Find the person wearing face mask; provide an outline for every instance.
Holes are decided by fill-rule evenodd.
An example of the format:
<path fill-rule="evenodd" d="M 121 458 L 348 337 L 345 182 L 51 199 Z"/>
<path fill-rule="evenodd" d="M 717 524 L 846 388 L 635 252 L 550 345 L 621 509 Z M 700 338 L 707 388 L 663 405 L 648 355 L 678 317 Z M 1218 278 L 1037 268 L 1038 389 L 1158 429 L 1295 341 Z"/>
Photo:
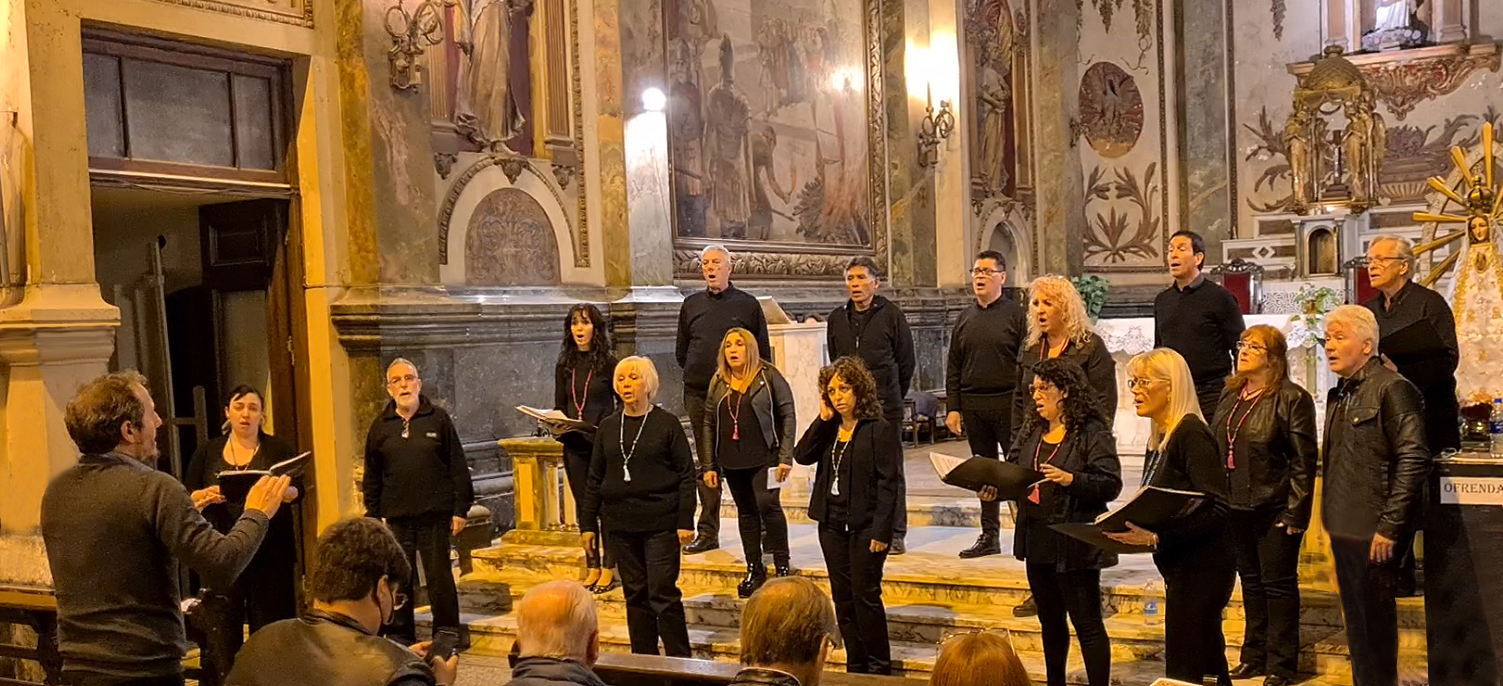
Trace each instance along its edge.
<path fill-rule="evenodd" d="M 340 684 L 346 686 L 454 686 L 457 677 L 458 655 L 429 655 L 429 641 L 407 647 L 376 635 L 381 626 L 390 622 L 394 613 L 411 602 L 402 590 L 414 574 L 405 552 L 385 525 L 372 518 L 353 518 L 332 524 L 319 538 L 307 589 L 313 606 L 299 618 L 279 621 L 250 636 L 226 682 L 227 686 L 282 686 L 288 684 Z"/>
<path fill-rule="evenodd" d="M 422 394 L 422 382 L 414 363 L 398 357 L 386 368 L 387 391 L 391 399 L 369 428 L 365 446 L 362 488 L 366 516 L 384 519 L 408 555 L 409 565 L 423 564 L 435 630 L 450 629 L 464 637 L 450 555 L 452 540 L 465 526 L 468 510 L 474 498 L 471 476 L 460 437 L 448 413 Z M 410 605 L 397 610 L 386 634 L 405 643 L 415 642 L 414 611 Z"/>
<path fill-rule="evenodd" d="M 856 256 L 847 263 L 845 277 L 849 300 L 831 312 L 827 320 L 827 343 L 831 360 L 851 355 L 862 359 L 876 382 L 881 399 L 884 418 L 898 434 L 893 440 L 900 442 L 906 395 L 910 388 L 916 364 L 912 333 L 901 307 L 876 292 L 882 286 L 882 273 L 875 260 L 867 256 Z M 890 555 L 904 555 L 907 528 L 906 483 L 900 482 Z"/>
<path fill-rule="evenodd" d="M 603 419 L 614 412 L 617 404 L 612 377 L 617 361 L 612 351 L 604 317 L 593 304 L 577 304 L 570 309 L 561 350 L 555 367 L 554 408 L 570 418 L 588 422 L 588 428 L 575 429 L 558 422 L 542 422 L 563 446 L 565 472 L 576 506 L 582 500 L 597 427 Z M 598 550 L 586 551 L 586 576 L 582 584 L 593 592 L 604 593 L 620 586 L 614 575 L 615 565 L 608 546 L 600 545 Z"/>
<path fill-rule="evenodd" d="M 204 655 L 206 666 L 222 678 L 229 673 L 244 636 L 243 624 L 253 633 L 271 622 L 296 617 L 296 546 L 294 500 L 272 520 L 265 539 L 248 567 L 228 589 L 209 588 L 201 611 L 217 626 L 207 628 L 209 637 Z M 225 434 L 202 445 L 196 450 L 182 479 L 196 505 L 219 533 L 228 533 L 243 513 L 245 502 L 229 502 L 221 495 L 217 477 L 220 473 L 248 470 L 265 470 L 296 455 L 295 448 L 263 430 L 263 400 L 258 390 L 242 384 L 229 392 L 225 408 Z M 301 492 L 296 479 L 292 489 Z"/>
<path fill-rule="evenodd" d="M 727 332 L 722 347 L 720 370 L 711 383 L 708 399 L 713 410 L 706 421 L 702 443 L 714 446 L 701 466 L 705 480 L 718 489 L 722 473 L 736 503 L 742 544 L 747 564 L 747 576 L 737 587 L 739 597 L 748 598 L 768 579 L 763 552 L 764 543 L 773 561 L 776 577 L 791 575 L 787 522 L 779 499 L 781 488 L 769 488 L 769 470 L 774 470 L 777 482 L 786 481 L 791 470 L 793 441 L 796 421 L 794 399 L 791 388 L 777 369 L 761 360 L 755 339 L 748 330 L 737 327 Z"/>
<path fill-rule="evenodd" d="M 1166 259 L 1173 284 L 1157 295 L 1154 304 L 1155 332 L 1154 346 L 1171 349 L 1180 354 L 1189 366 L 1203 417 L 1213 415 L 1224 386 L 1224 379 L 1232 372 L 1235 347 L 1246 325 L 1236 297 L 1220 285 L 1204 278 L 1205 247 L 1203 237 L 1192 231 L 1178 231 L 1172 235 Z"/>
<path fill-rule="evenodd" d="M 706 401 L 710 383 L 717 370 L 721 344 L 727 331 L 738 326 L 752 332 L 758 348 L 770 363 L 773 358 L 765 316 L 756 297 L 735 287 L 731 282 L 732 254 L 724 246 L 712 245 L 702 249 L 700 255 L 702 273 L 707 287 L 684 298 L 678 320 L 675 356 L 682 371 L 684 404 L 695 443 L 695 453 L 703 462 L 714 446 L 703 443 L 704 429 L 710 408 Z M 696 538 L 684 549 L 689 553 L 700 553 L 719 548 L 720 490 L 702 479 L 696 489 L 700 507 Z"/>
<path fill-rule="evenodd" d="M 891 651 L 880 585 L 892 531 L 902 452 L 881 414 L 881 405 L 875 382 L 859 358 L 843 357 L 820 370 L 821 406 L 819 416 L 810 424 L 793 451 L 797 463 L 818 466 L 809 505 L 809 516 L 818 523 L 819 542 L 829 573 L 830 587 L 847 656 L 847 673 L 891 674 Z"/>
<path fill-rule="evenodd" d="M 49 564 L 57 606 L 57 635 L 65 683 L 78 686 L 182 686 L 182 663 L 186 647 L 177 575 L 180 562 L 197 572 L 215 587 L 228 588 L 253 558 L 291 485 L 289 477 L 262 477 L 248 492 L 243 511 L 227 534 L 219 534 L 195 506 L 187 490 L 170 475 L 157 470 L 157 432 L 162 424 L 143 376 L 133 371 L 108 374 L 85 383 L 66 406 L 63 423 L 83 456 L 49 483 L 41 502 L 40 529 Z"/>
<path fill-rule="evenodd" d="M 1236 373 L 1229 378 L 1211 425 L 1230 477 L 1228 529 L 1240 576 L 1246 624 L 1239 665 L 1230 672 L 1236 680 L 1267 675 L 1263 686 L 1287 686 L 1297 681 L 1300 642 L 1298 568 L 1302 533 L 1309 525 L 1317 460 L 1316 415 L 1312 397 L 1288 377 L 1287 344 L 1282 333 L 1271 325 L 1250 326 L 1239 341 Z"/>
<path fill-rule="evenodd" d="M 1204 493 L 1209 498 L 1191 513 L 1151 532 L 1128 522 L 1129 532 L 1106 534 L 1124 544 L 1154 547 L 1153 558 L 1165 584 L 1165 677 L 1200 684 L 1210 676 L 1221 686 L 1231 686 L 1221 618 L 1235 586 L 1235 559 L 1226 541 L 1228 486 L 1226 465 L 1211 431 L 1200 414 L 1200 404 L 1188 365 L 1174 349 L 1158 348 L 1134 357 L 1129 364 L 1129 383 L 1138 415 L 1152 421 L 1141 485 Z"/>
<path fill-rule="evenodd" d="M 1341 379 L 1329 393 L 1322 457 L 1322 520 L 1329 535 L 1353 672 L 1353 686 L 1391 686 L 1397 682 L 1398 631 L 1395 594 L 1398 574 L 1396 548 L 1415 524 L 1421 490 L 1432 464 L 1425 438 L 1423 400 L 1414 385 L 1382 364 L 1376 355 L 1380 345 L 1379 324 L 1369 308 L 1344 304 L 1325 316 L 1325 349 L 1331 371 Z"/>
<path fill-rule="evenodd" d="M 1031 390 L 1036 365 L 1046 360 L 1063 359 L 1072 361 L 1084 372 L 1093 395 L 1092 401 L 1109 430 L 1113 425 L 1117 406 L 1117 385 L 1115 363 L 1103 340 L 1094 331 L 1079 293 L 1067 279 L 1055 275 L 1036 278 L 1030 285 L 1027 336 L 1018 363 L 1020 389 Z M 1033 399 L 1025 393 L 1016 393 L 1012 415 L 1014 437 L 1033 410 Z"/>
<path fill-rule="evenodd" d="M 581 543 L 587 551 L 595 547 L 602 531 L 617 563 L 621 579 L 632 653 L 659 655 L 659 640 L 669 657 L 690 657 L 691 650 L 679 579 L 682 546 L 693 539 L 695 470 L 688 440 L 677 417 L 652 404 L 660 383 L 656 368 L 649 358 L 634 356 L 619 361 L 614 373 L 615 390 L 622 403 L 621 410 L 604 419 L 598 429 L 580 512 Z"/>
<path fill-rule="evenodd" d="M 999 459 L 1002 450 L 1011 446 L 1012 413 L 1018 378 L 1018 358 L 1028 331 L 1024 314 L 1019 305 L 1002 296 L 1007 277 L 1005 258 L 1000 252 L 988 250 L 978 253 L 971 270 L 972 286 L 976 301 L 961 312 L 951 335 L 946 368 L 947 428 L 955 435 L 965 434 L 972 455 Z M 1000 554 L 1000 504 L 995 501 L 981 501 L 981 533 L 973 545 L 958 554 L 965 559 Z"/>

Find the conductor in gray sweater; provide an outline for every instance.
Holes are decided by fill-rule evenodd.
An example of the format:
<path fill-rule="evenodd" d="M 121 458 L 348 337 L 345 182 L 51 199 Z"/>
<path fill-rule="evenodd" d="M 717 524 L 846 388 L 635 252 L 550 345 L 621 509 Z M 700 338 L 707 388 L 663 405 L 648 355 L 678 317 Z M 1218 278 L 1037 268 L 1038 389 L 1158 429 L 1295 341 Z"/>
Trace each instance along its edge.
<path fill-rule="evenodd" d="M 195 503 L 183 485 L 155 467 L 158 456 L 156 433 L 162 423 L 141 374 L 132 371 L 106 375 L 85 383 L 65 409 L 65 427 L 82 454 L 77 464 L 57 476 L 48 486 L 41 505 L 41 529 L 53 578 L 58 612 L 58 636 L 65 680 L 75 686 L 181 686 L 184 682 L 181 664 L 186 647 L 175 564 L 183 562 L 218 587 L 228 587 L 252 559 L 290 486 L 288 477 L 263 477 L 248 493 L 244 513 L 225 536 L 218 533 L 199 511 L 210 502 Z"/>

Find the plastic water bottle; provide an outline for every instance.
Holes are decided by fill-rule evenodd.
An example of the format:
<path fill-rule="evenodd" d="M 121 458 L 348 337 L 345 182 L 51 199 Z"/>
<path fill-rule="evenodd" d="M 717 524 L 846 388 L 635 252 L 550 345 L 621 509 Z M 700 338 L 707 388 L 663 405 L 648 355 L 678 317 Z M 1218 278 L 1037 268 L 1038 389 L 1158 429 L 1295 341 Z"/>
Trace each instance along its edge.
<path fill-rule="evenodd" d="M 1496 459 L 1503 459 L 1503 398 L 1495 398 L 1489 422 L 1490 450 L 1491 456 Z"/>
<path fill-rule="evenodd" d="M 1157 580 L 1151 580 L 1144 586 L 1144 623 L 1152 627 L 1163 624 L 1163 619 L 1160 607 L 1161 583 Z"/>

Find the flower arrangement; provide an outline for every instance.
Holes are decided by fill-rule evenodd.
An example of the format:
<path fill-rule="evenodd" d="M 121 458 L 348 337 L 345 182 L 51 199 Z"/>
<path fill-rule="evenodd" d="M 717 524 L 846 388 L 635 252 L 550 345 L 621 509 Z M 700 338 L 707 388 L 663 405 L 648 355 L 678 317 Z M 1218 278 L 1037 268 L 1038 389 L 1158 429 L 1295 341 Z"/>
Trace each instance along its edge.
<path fill-rule="evenodd" d="M 1079 275 L 1070 277 L 1070 281 L 1080 295 L 1086 306 L 1087 313 L 1093 324 L 1098 318 L 1106 299 L 1110 284 L 1108 280 L 1100 276 L 1092 274 L 1093 275 Z"/>
<path fill-rule="evenodd" d="M 1295 298 L 1300 308 L 1300 313 L 1291 316 L 1290 321 L 1298 329 L 1302 329 L 1306 335 L 1305 344 L 1323 345 L 1324 316 L 1342 304 L 1343 298 L 1333 288 L 1306 284 L 1298 291 Z"/>

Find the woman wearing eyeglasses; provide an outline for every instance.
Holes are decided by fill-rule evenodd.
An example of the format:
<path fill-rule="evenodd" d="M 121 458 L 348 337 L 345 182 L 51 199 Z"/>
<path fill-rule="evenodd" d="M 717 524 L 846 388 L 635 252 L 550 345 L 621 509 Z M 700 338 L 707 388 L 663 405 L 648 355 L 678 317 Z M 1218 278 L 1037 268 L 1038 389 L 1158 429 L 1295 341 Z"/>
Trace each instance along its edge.
<path fill-rule="evenodd" d="M 859 358 L 846 356 L 820 370 L 821 407 L 819 417 L 812 422 L 794 449 L 794 458 L 799 464 L 818 465 L 809 507 L 810 517 L 818 522 L 819 542 L 829 571 L 831 592 L 847 654 L 847 672 L 854 673 L 891 674 L 891 655 L 885 611 L 881 595 L 883 568 L 891 539 L 900 470 L 900 447 L 890 438 L 894 433 L 882 415 L 881 403 L 873 378 Z"/>
<path fill-rule="evenodd" d="M 1286 337 L 1275 327 L 1260 325 L 1245 330 L 1238 344 L 1237 367 L 1221 397 L 1211 427 L 1230 476 L 1228 531 L 1241 580 L 1246 626 L 1239 664 L 1230 674 L 1238 679 L 1267 675 L 1263 686 L 1287 686 L 1297 680 L 1300 606 L 1297 571 L 1302 533 L 1309 523 L 1317 458 L 1315 406 L 1311 395 L 1288 378 Z"/>
<path fill-rule="evenodd" d="M 1093 330 L 1084 302 L 1076 289 L 1067 279 L 1057 276 L 1043 276 L 1034 280 L 1029 287 L 1027 334 L 1019 361 L 1019 377 L 1012 415 L 1014 437 L 1018 436 L 1023 423 L 1032 413 L 1033 399 L 1030 394 L 1035 366 L 1045 360 L 1058 359 L 1072 360 L 1084 372 L 1093 401 L 1108 429 L 1113 426 L 1118 400 L 1115 363 L 1103 340 Z"/>
<path fill-rule="evenodd" d="M 711 381 L 706 401 L 707 412 L 700 444 L 714 447 L 703 459 L 704 481 L 711 488 L 718 488 L 722 474 L 736 504 L 743 549 L 747 564 L 747 577 L 736 587 L 740 598 L 749 598 L 767 579 L 767 570 L 763 560 L 763 544 L 772 556 L 777 577 L 791 574 L 787 522 L 779 498 L 781 490 L 768 488 L 770 470 L 776 470 L 776 482 L 785 481 L 791 469 L 793 438 L 796 421 L 794 400 L 790 386 L 775 367 L 762 361 L 755 337 L 746 329 L 738 327 L 730 329 L 724 336 L 719 357 L 719 371 Z"/>
<path fill-rule="evenodd" d="M 1030 390 L 1033 401 L 1019 436 L 1006 456 L 1009 461 L 1043 472 L 1047 481 L 1019 501 L 1013 555 L 1026 562 L 1027 576 L 1040 621 L 1048 686 L 1065 686 L 1070 639 L 1067 617 L 1073 623 L 1080 645 L 1090 686 L 1107 686 L 1110 676 L 1111 649 L 1101 612 L 1100 569 L 1116 565 L 1117 555 L 1053 531 L 1050 525 L 1093 521 L 1121 491 L 1121 472 L 1113 438 L 1095 401 L 1096 396 L 1081 369 L 1071 360 L 1056 357 L 1034 365 Z M 980 497 L 994 500 L 995 490 L 987 487 Z"/>
<path fill-rule="evenodd" d="M 555 365 L 554 408 L 569 418 L 585 421 L 588 427 L 573 428 L 562 422 L 541 422 L 563 446 L 563 462 L 569 487 L 577 505 L 582 502 L 597 426 L 615 411 L 617 402 L 612 377 L 617 361 L 611 350 L 607 324 L 601 312 L 593 304 L 576 304 L 569 310 L 561 349 Z M 586 550 L 586 577 L 581 583 L 594 593 L 604 593 L 620 586 L 614 577 L 615 563 L 608 546 L 601 544 L 594 550 Z"/>
<path fill-rule="evenodd" d="M 1144 460 L 1143 485 L 1205 493 L 1209 499 L 1189 515 L 1152 533 L 1129 523 L 1130 531 L 1108 536 L 1122 543 L 1154 547 L 1154 561 L 1165 581 L 1165 676 L 1198 684 L 1207 676 L 1214 676 L 1221 686 L 1230 686 L 1221 618 L 1235 584 L 1235 561 L 1225 536 L 1228 490 L 1224 457 L 1201 414 L 1193 378 L 1184 359 L 1175 351 L 1160 347 L 1132 358 L 1129 364 L 1129 383 L 1138 415 L 1151 419 L 1151 433 Z"/>
<path fill-rule="evenodd" d="M 696 500 L 694 470 L 689 442 L 677 416 L 651 404 L 659 388 L 658 373 L 649 358 L 634 356 L 623 359 L 616 365 L 614 387 L 623 408 L 602 421 L 597 431 L 584 496 L 579 506 L 582 543 L 587 551 L 593 549 L 603 528 L 620 573 L 632 653 L 658 654 L 659 638 L 668 657 L 690 657 L 691 651 L 681 590 L 678 586 L 681 546 L 692 540 Z"/>

